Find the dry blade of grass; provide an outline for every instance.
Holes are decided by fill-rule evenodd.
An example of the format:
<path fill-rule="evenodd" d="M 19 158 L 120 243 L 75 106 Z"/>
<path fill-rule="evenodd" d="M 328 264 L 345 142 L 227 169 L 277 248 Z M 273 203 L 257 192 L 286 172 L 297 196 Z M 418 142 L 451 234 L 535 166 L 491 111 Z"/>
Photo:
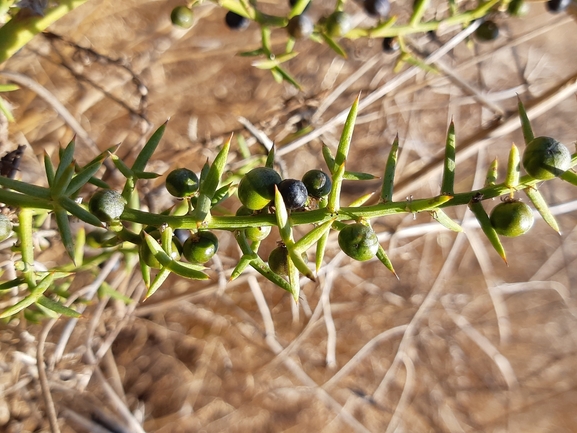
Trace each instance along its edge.
<path fill-rule="evenodd" d="M 441 303 L 451 318 L 460 329 L 497 365 L 510 390 L 515 390 L 519 387 L 519 383 L 513 368 L 507 358 L 499 352 L 497 348 L 484 336 L 476 329 L 472 325 L 464 316 L 457 314 L 452 303 L 449 295 L 441 297 Z"/>

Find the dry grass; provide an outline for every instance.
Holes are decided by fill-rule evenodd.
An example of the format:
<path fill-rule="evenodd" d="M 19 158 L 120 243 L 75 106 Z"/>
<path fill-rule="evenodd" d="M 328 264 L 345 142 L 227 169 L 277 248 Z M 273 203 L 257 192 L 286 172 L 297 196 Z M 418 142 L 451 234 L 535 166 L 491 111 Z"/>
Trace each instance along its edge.
<path fill-rule="evenodd" d="M 93 299 L 81 320 L 32 325 L 14 321 L 0 329 L 0 425 L 6 432 L 49 431 L 47 398 L 50 394 L 61 431 L 120 432 L 294 432 L 298 431 L 347 432 L 466 432 L 479 431 L 576 432 L 577 360 L 575 270 L 576 248 L 575 189 L 553 180 L 541 189 L 550 204 L 571 203 L 557 207 L 561 238 L 539 221 L 525 239 L 504 240 L 510 267 L 504 265 L 462 207 L 452 215 L 465 223 L 466 235 L 456 235 L 434 225 L 424 215 L 385 218 L 374 223 L 400 277 L 398 281 L 377 262 L 358 263 L 337 252 L 335 239 L 317 285 L 304 281 L 301 304 L 296 308 L 287 294 L 250 272 L 231 284 L 225 282 L 239 256 L 229 233 L 219 233 L 222 246 L 208 284 L 173 278 L 148 302 L 128 305 L 106 298 Z M 380 174 L 395 133 L 402 142 L 396 199 L 437 195 L 441 152 L 449 117 L 456 119 L 458 143 L 457 191 L 482 183 L 487 166 L 496 155 L 504 162 L 511 142 L 523 143 L 515 113 L 515 92 L 534 107 L 534 131 L 572 144 L 577 134 L 575 88 L 576 61 L 568 34 L 575 33 L 573 20 L 545 15 L 538 3 L 528 18 L 503 22 L 502 36 L 496 43 L 468 48 L 462 43 L 436 61 L 441 74 L 391 73 L 394 57 L 381 54 L 378 42 L 361 41 L 345 44 L 351 55 L 346 63 L 326 49 L 303 41 L 289 67 L 305 88 L 304 94 L 274 82 L 268 74 L 250 67 L 250 60 L 233 56 L 238 50 L 256 48 L 259 32 L 253 27 L 240 35 L 222 28 L 223 11 L 203 5 L 199 23 L 188 32 L 171 28 L 167 13 L 179 2 L 91 1 L 54 27 L 54 32 L 100 54 L 96 57 L 59 39 L 39 37 L 1 70 L 22 74 L 52 93 L 46 100 L 25 89 L 11 96 L 18 121 L 9 128 L 11 143 L 31 143 L 21 177 L 30 181 L 41 179 L 41 152 L 52 154 L 73 135 L 73 127 L 56 114 L 53 97 L 79 121 L 80 163 L 89 159 L 96 151 L 122 141 L 119 155 L 130 160 L 153 126 L 171 118 L 164 142 L 150 168 L 160 174 L 179 164 L 197 171 L 232 130 L 245 136 L 256 154 L 264 151 L 238 121 L 240 115 L 278 143 L 300 122 L 312 122 L 321 132 L 279 150 L 279 161 L 287 176 L 300 177 L 306 170 L 323 166 L 319 143 L 335 144 L 340 132 L 340 116 L 357 94 L 380 96 L 361 110 L 349 163 L 350 169 Z M 143 288 L 138 274 L 110 261 L 99 276 L 132 299 L 142 299 Z M 147 205 L 155 211 L 170 203 L 160 180 L 142 185 Z M 62 246 L 47 232 L 48 242 L 37 261 L 48 264 L 65 260 Z M 445 45 L 454 34 L 440 35 L 438 43 L 423 37 L 410 41 L 424 56 Z M 378 182 L 347 184 L 345 201 L 378 188 Z M 79 274 L 71 288 L 89 297 L 95 287 L 92 275 Z M 276 241 L 274 234 L 263 246 L 265 257 Z M 9 276 L 10 251 L 4 248 L 4 264 Z"/>

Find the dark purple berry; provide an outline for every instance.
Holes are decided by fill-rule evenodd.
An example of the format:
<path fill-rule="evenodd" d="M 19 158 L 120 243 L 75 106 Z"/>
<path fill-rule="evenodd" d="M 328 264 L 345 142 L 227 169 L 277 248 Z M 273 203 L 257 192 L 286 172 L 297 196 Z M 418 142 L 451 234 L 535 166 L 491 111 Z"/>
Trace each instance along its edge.
<path fill-rule="evenodd" d="M 278 189 L 283 198 L 285 205 L 287 209 L 292 210 L 302 208 L 306 204 L 308 193 L 307 189 L 303 182 L 299 180 L 291 179 L 285 179 L 278 185 Z"/>
<path fill-rule="evenodd" d="M 191 234 L 190 230 L 182 229 L 175 229 L 174 231 L 174 235 L 180 242 L 182 244 L 189 238 Z"/>
<path fill-rule="evenodd" d="M 312 33 L 314 29 L 314 25 L 308 16 L 304 15 L 297 15 L 290 19 L 286 28 L 290 36 L 296 39 L 301 39 L 308 38 Z"/>
<path fill-rule="evenodd" d="M 384 52 L 389 54 L 398 51 L 399 47 L 399 44 L 397 38 L 393 37 L 387 37 L 383 39 L 382 47 Z"/>
<path fill-rule="evenodd" d="M 376 17 L 383 18 L 388 16 L 390 9 L 390 5 L 389 0 L 365 0 L 363 5 L 366 12 L 370 15 Z"/>
<path fill-rule="evenodd" d="M 572 0 L 548 0 L 546 4 L 546 7 L 549 12 L 554 13 L 559 13 L 565 11 L 570 4 Z"/>
<path fill-rule="evenodd" d="M 231 11 L 226 13 L 225 19 L 226 25 L 233 30 L 245 30 L 248 26 L 251 21 L 247 18 L 242 16 Z"/>

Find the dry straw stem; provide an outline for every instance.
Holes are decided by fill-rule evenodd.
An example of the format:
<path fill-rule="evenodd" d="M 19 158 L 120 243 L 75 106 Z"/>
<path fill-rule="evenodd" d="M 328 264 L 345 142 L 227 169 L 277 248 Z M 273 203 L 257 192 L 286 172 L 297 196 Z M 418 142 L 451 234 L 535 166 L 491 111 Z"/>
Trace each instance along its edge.
<path fill-rule="evenodd" d="M 519 384 L 512 366 L 508 359 L 498 351 L 496 347 L 484 336 L 476 329 L 475 329 L 466 318 L 455 311 L 450 295 L 446 295 L 441 298 L 441 302 L 445 310 L 449 316 L 460 329 L 493 361 L 501 372 L 510 390 L 514 390 L 518 388 Z"/>
<path fill-rule="evenodd" d="M 555 281 L 528 281 L 530 282 L 516 283 L 509 283 L 496 286 L 494 290 L 498 291 L 501 295 L 508 295 L 532 291 L 547 290 L 552 290 L 556 292 L 566 305 L 570 314 L 577 319 L 577 307 L 571 297 L 569 289 L 564 285 Z"/>
<path fill-rule="evenodd" d="M 477 154 L 480 148 L 486 147 L 493 141 L 520 128 L 518 114 L 514 113 L 500 124 L 484 130 L 479 133 L 467 138 L 459 140 L 459 146 L 457 150 L 457 156 L 461 162 L 468 158 Z M 574 95 L 577 90 L 577 73 L 576 73 L 550 90 L 544 95 L 525 105 L 531 107 L 527 109 L 527 114 L 530 120 L 533 120 L 559 104 L 563 100 Z M 423 180 L 438 172 L 443 167 L 443 157 L 439 157 L 429 163 L 423 167 L 417 172 L 399 181 L 395 187 L 397 194 L 402 195 L 407 194 L 417 180 Z"/>
<path fill-rule="evenodd" d="M 49 91 L 43 86 L 34 80 L 27 76 L 17 72 L 2 70 L 0 73 L 1 76 L 20 85 L 29 89 L 50 105 L 62 118 L 66 123 L 82 141 L 86 143 L 92 151 L 95 156 L 101 153 L 96 144 L 90 137 L 88 133 L 80 124 L 64 105 Z"/>
<path fill-rule="evenodd" d="M 105 264 L 98 276 L 87 286 L 75 292 L 73 298 L 83 297 L 88 300 L 92 299 L 102 284 L 117 265 L 122 257 L 121 253 L 114 253 L 111 257 Z M 53 368 L 55 364 L 61 360 L 66 346 L 72 333 L 78 322 L 76 318 L 69 319 L 62 332 L 51 359 L 51 368 Z M 82 315 L 88 304 L 83 303 L 78 305 L 77 310 Z"/>
<path fill-rule="evenodd" d="M 405 367 L 406 375 L 403 390 L 391 419 L 386 429 L 386 433 L 392 433 L 398 428 L 402 415 L 407 407 L 409 406 L 415 385 L 416 377 L 416 372 L 414 364 L 409 355 L 405 351 L 401 355 L 401 360 Z"/>
<path fill-rule="evenodd" d="M 574 228 L 564 240 L 564 242 L 555 250 L 532 276 L 528 281 L 546 281 L 552 279 L 555 274 L 567 267 L 567 260 L 566 253 L 567 255 L 566 242 L 569 241 L 574 241 L 575 237 L 577 234 L 577 230 Z"/>
<path fill-rule="evenodd" d="M 501 344 L 508 344 L 511 340 L 512 335 L 511 324 L 506 303 L 500 291 L 496 289 L 498 283 L 493 276 L 496 275 L 489 254 L 492 252 L 488 252 L 480 238 L 478 232 L 472 230 L 467 232 L 467 237 L 471 246 L 471 250 L 474 254 L 484 277 L 487 289 L 494 307 L 497 318 L 497 322 Z"/>
<path fill-rule="evenodd" d="M 554 28 L 574 22 L 570 17 L 560 17 L 509 41 L 485 53 L 475 55 L 452 68 L 455 72 L 465 70 L 470 67 L 492 59 L 501 50 L 513 48 L 548 32 Z M 396 95 L 412 95 L 418 90 L 428 86 L 432 87 L 446 80 L 446 76 L 433 75 L 431 74 L 415 84 L 405 86 L 397 91 Z M 525 91 L 528 86 L 523 84 L 513 88 L 498 92 L 489 93 L 484 95 L 484 99 L 495 100 L 499 100 L 511 98 Z M 408 105 L 407 108 L 391 107 L 386 113 L 393 114 L 403 111 L 410 110 L 410 111 L 422 109 L 438 109 L 440 105 L 436 102 L 431 106 L 424 104 L 420 104 L 416 107 L 412 104 Z M 459 98 L 460 103 L 463 104 L 471 102 L 471 96 Z M 382 113 L 376 113 L 377 118 L 381 117 Z"/>
<path fill-rule="evenodd" d="M 46 367 L 44 359 L 44 348 L 45 342 L 52 328 L 56 323 L 59 318 L 54 318 L 47 322 L 38 338 L 37 353 L 37 361 L 38 375 L 45 404 L 49 422 L 52 433 L 59 433 L 59 428 L 56 412 L 51 394 L 46 371 Z M 107 277 L 120 258 L 120 254 L 116 253 L 109 261 L 108 266 L 104 267 L 99 277 L 91 284 L 84 289 L 79 290 L 70 296 L 64 305 L 69 308 L 79 297 L 84 295 L 88 300 L 94 295 L 98 288 Z M 54 368 L 55 362 L 61 358 L 65 346 L 74 328 L 77 323 L 78 319 L 72 317 L 67 325 L 52 357 L 52 362 L 48 365 L 51 370 Z M 83 310 L 87 304 L 83 304 L 76 310 Z"/>
<path fill-rule="evenodd" d="M 344 123 L 350 110 L 346 109 L 341 112 L 330 120 L 310 133 L 300 138 L 278 150 L 277 154 L 281 156 L 295 150 L 337 126 Z M 359 103 L 359 112 L 384 96 L 392 90 L 398 87 L 416 75 L 422 70 L 418 67 L 414 66 L 396 76 L 383 86 L 363 99 Z M 460 32 L 449 41 L 425 59 L 424 63 L 429 64 L 434 62 L 443 56 L 473 33 L 480 24 L 480 22 L 474 22 L 464 30 Z"/>
<path fill-rule="evenodd" d="M 329 407 L 333 409 L 343 420 L 347 424 L 356 432 L 368 433 L 368 430 L 360 423 L 323 389 L 319 387 L 317 383 L 304 372 L 300 366 L 288 356 L 282 356 L 282 362 L 288 370 L 292 372 L 303 385 L 311 387 L 313 392 Z M 271 313 L 261 288 L 256 278 L 252 275 L 248 277 L 249 286 L 256 302 L 264 324 L 265 330 L 265 341 L 272 352 L 276 354 L 278 359 L 280 354 L 285 350 L 275 337 L 274 324 Z M 322 300 L 319 304 L 323 304 Z"/>
<path fill-rule="evenodd" d="M 443 265 L 432 286 L 421 304 L 409 323 L 398 348 L 392 363 L 384 377 L 373 394 L 374 398 L 377 402 L 383 402 L 388 392 L 388 390 L 400 363 L 411 345 L 414 344 L 414 338 L 422 321 L 427 317 L 430 311 L 440 297 L 442 290 L 446 287 L 445 283 L 454 271 L 458 263 L 458 259 L 462 253 L 462 248 L 465 246 L 466 238 L 462 233 L 458 233 L 454 241 L 449 254 Z"/>
<path fill-rule="evenodd" d="M 269 308 L 259 283 L 257 279 L 254 275 L 248 275 L 248 283 L 262 318 L 265 330 L 265 339 L 275 338 L 275 333 L 274 322 Z"/>
<path fill-rule="evenodd" d="M 309 337 L 316 327 L 323 311 L 323 302 L 320 301 L 315 308 L 306 326 L 300 333 L 287 347 L 283 349 L 282 353 L 277 354 L 277 357 L 271 362 L 276 363 L 290 356 L 301 343 Z M 321 300 L 322 296 L 329 297 L 332 289 L 337 270 L 341 262 L 346 256 L 343 252 L 338 252 L 335 256 L 324 269 L 325 269 L 325 279 L 322 284 Z"/>

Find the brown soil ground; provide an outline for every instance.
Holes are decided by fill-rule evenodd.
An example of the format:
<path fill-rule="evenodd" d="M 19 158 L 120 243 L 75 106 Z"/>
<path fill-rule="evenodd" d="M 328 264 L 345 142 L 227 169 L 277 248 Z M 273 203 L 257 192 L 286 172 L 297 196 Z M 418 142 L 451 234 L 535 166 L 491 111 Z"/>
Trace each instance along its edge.
<path fill-rule="evenodd" d="M 225 283 L 240 255 L 229 232 L 218 233 L 222 245 L 207 284 L 172 277 L 148 302 L 129 305 L 104 297 L 91 303 L 78 323 L 61 319 L 49 330 L 45 345 L 46 371 L 62 432 L 390 432 L 577 432 L 577 268 L 576 190 L 556 179 L 540 189 L 557 214 L 563 235 L 556 234 L 539 218 L 528 236 L 503 241 L 508 254 L 508 267 L 495 253 L 464 207 L 449 212 L 458 220 L 465 218 L 466 235 L 457 235 L 433 223 L 428 214 L 384 218 L 373 222 L 399 276 L 399 281 L 378 262 L 354 262 L 339 252 L 334 237 L 317 284 L 306 281 L 298 308 L 286 293 L 250 271 L 232 283 Z M 163 142 L 148 169 L 162 174 L 179 165 L 198 171 L 231 132 L 245 136 L 254 155 L 264 155 L 264 149 L 239 122 L 240 115 L 280 145 L 278 162 L 287 177 L 299 178 L 309 168 L 324 168 L 320 145 L 335 147 L 343 124 L 330 120 L 351 105 L 357 93 L 368 96 L 407 72 L 393 73 L 396 56 L 382 53 L 379 41 L 344 42 L 349 60 L 340 59 L 325 45 L 299 41 L 299 55 L 286 66 L 303 86 L 302 93 L 287 84 L 276 84 L 269 72 L 251 67 L 252 59 L 234 54 L 259 47 L 259 29 L 253 24 L 244 33 L 232 32 L 223 26 L 224 10 L 207 5 L 197 8 L 197 24 L 186 32 L 170 25 L 169 12 L 179 1 L 92 0 L 50 28 L 55 35 L 38 36 L 3 68 L 26 75 L 47 89 L 76 117 L 94 144 L 79 138 L 78 160 L 85 163 L 98 151 L 121 142 L 118 155 L 130 162 L 154 127 L 171 118 Z M 577 99 L 564 88 L 575 83 L 577 60 L 573 39 L 576 23 L 568 17 L 548 15 L 538 2 L 524 19 L 495 18 L 501 25 L 501 38 L 489 44 L 460 44 L 438 63 L 439 73 L 418 72 L 359 113 L 348 168 L 381 175 L 393 139 L 398 132 L 402 149 L 398 162 L 396 200 L 438 195 L 442 153 L 448 121 L 453 117 L 457 128 L 457 192 L 482 185 L 488 165 L 497 155 L 503 175 L 511 143 L 523 144 L 516 114 L 516 95 L 541 110 L 532 121 L 536 135 L 552 135 L 575 151 Z M 16 320 L 0 327 L 0 430 L 8 432 L 49 431 L 46 405 L 39 388 L 36 352 L 45 324 L 35 325 Z M 21 173 L 23 180 L 43 182 L 42 153 L 56 157 L 58 147 L 72 139 L 73 131 L 45 100 L 25 88 L 8 96 L 15 109 L 16 123 L 9 126 L 10 145 L 29 143 Z M 144 288 L 134 261 L 112 271 L 106 281 L 123 294 L 140 300 Z M 160 178 L 140 185 L 145 206 L 157 212 L 172 204 Z M 67 260 L 57 238 L 47 234 L 37 259 L 48 266 Z M 444 45 L 456 32 L 410 38 L 414 50 L 424 55 Z M 322 135 L 298 146 L 283 146 L 300 125 L 319 127 L 331 124 Z M 344 202 L 378 189 L 380 181 L 346 183 Z M 79 274 L 71 290 L 81 290 L 95 276 Z M 346 4 L 361 25 L 367 20 L 358 4 Z M 313 15 L 320 16 L 332 7 L 328 2 L 314 2 Z M 279 237 L 274 232 L 261 248 L 265 258 Z M 231 156 L 231 170 L 245 165 L 236 147 Z M 284 2 L 266 3 L 267 12 L 287 12 Z M 285 34 L 273 31 L 273 42 L 281 50 Z M 406 12 L 395 2 L 392 7 L 404 20 Z M 107 172 L 110 183 L 122 180 Z M 499 125 L 514 125 L 505 134 Z"/>

